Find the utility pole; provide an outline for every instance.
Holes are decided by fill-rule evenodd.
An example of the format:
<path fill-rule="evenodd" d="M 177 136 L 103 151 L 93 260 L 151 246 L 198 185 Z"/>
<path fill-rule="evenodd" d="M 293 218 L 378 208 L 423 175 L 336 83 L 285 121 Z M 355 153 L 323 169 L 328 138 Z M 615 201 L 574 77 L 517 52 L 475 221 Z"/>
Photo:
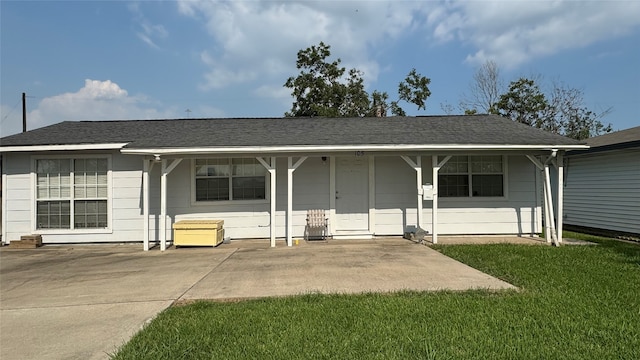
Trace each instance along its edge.
<path fill-rule="evenodd" d="M 23 132 L 26 132 L 27 130 L 27 124 L 26 105 L 26 93 L 23 92 L 22 95 L 22 104 L 23 122 Z"/>

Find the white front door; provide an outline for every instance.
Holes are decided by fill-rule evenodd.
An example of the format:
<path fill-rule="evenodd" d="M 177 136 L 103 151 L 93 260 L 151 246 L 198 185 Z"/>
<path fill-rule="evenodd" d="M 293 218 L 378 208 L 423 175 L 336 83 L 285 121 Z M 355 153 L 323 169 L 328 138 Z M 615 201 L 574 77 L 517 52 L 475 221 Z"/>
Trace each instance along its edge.
<path fill-rule="evenodd" d="M 368 184 L 369 180 L 368 169 L 368 160 L 365 156 L 359 157 L 336 157 L 336 177 L 335 181 L 336 197 L 335 203 L 336 223 L 336 231 L 357 231 L 368 232 L 369 224 Z"/>

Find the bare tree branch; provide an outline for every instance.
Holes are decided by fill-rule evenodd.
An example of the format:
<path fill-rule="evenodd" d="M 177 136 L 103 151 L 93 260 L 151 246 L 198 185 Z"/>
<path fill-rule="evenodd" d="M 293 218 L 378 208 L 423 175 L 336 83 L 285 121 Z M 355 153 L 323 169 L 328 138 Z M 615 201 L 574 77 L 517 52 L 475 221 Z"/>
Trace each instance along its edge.
<path fill-rule="evenodd" d="M 487 113 L 495 113 L 495 104 L 500 100 L 500 96 L 504 90 L 504 83 L 501 78 L 498 66 L 494 61 L 489 60 L 480 66 L 474 74 L 473 79 L 469 86 L 469 94 L 463 94 L 460 103 L 461 110 L 468 112 Z"/>

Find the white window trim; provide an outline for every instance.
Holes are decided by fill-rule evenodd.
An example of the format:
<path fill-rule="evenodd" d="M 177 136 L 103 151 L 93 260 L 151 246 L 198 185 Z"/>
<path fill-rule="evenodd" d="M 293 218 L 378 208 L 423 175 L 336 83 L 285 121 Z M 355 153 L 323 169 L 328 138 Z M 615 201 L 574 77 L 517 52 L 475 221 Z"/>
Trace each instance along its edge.
<path fill-rule="evenodd" d="M 98 153 L 96 154 L 85 154 L 79 155 L 71 154 L 63 155 L 31 156 L 31 171 L 30 175 L 31 187 L 31 229 L 34 234 L 104 234 L 113 233 L 112 220 L 113 216 L 112 201 L 113 197 L 112 164 L 112 154 L 107 154 Z M 56 159 L 85 159 L 88 158 L 107 158 L 107 228 L 88 228 L 76 229 L 72 227 L 73 223 L 74 209 L 73 203 L 74 197 L 70 198 L 71 203 L 70 210 L 70 229 L 38 229 L 37 226 L 37 168 L 36 166 L 37 160 Z M 73 187 L 70 192 L 73 193 Z"/>
<path fill-rule="evenodd" d="M 196 207 L 201 206 L 217 206 L 240 205 L 269 204 L 271 199 L 270 192 L 271 182 L 268 170 L 265 173 L 265 199 L 247 200 L 220 200 L 198 201 L 196 199 L 196 159 L 221 159 L 244 158 L 248 158 L 255 159 L 255 157 L 200 157 L 191 159 L 190 168 L 190 181 L 191 205 Z"/>
<path fill-rule="evenodd" d="M 487 155 L 492 156 L 498 156 L 498 155 L 502 157 L 503 173 L 503 196 L 489 197 L 491 196 L 472 196 L 470 192 L 467 196 L 461 197 L 454 197 L 438 196 L 439 201 L 452 202 L 467 202 L 471 201 L 478 202 L 504 201 L 509 199 L 508 192 L 508 162 L 509 158 L 508 155 L 496 154 L 463 154 L 459 156 L 469 156 L 467 157 Z M 470 182 L 469 186 L 472 187 L 472 183 Z M 468 174 L 471 176 L 474 174 L 470 173 Z M 471 166 L 469 162 L 468 166 Z M 439 176 L 444 174 L 439 174 Z"/>

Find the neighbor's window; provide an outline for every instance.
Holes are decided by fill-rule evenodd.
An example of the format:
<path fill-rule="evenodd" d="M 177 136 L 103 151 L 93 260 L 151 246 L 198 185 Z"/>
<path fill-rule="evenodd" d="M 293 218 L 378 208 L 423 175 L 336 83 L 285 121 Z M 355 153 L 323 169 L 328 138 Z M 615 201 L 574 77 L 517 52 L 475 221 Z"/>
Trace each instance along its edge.
<path fill-rule="evenodd" d="M 77 159 L 36 159 L 36 220 L 38 229 L 95 229 L 108 227 L 108 158 L 79 158 Z"/>
<path fill-rule="evenodd" d="M 439 181 L 438 192 L 439 196 L 444 197 L 500 197 L 504 196 L 504 176 L 503 157 L 499 155 L 484 155 L 482 156 L 453 156 L 439 171 L 438 183 Z"/>
<path fill-rule="evenodd" d="M 255 158 L 235 158 L 231 159 L 195 159 L 195 201 L 247 200 L 261 200 L 266 198 L 266 170 Z"/>

